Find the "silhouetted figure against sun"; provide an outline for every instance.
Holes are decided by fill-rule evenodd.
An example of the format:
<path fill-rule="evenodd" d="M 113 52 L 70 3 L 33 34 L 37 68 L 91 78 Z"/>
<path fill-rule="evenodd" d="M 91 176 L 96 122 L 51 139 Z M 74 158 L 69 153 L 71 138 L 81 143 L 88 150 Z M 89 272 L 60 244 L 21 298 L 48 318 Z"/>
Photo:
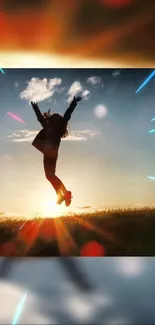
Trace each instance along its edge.
<path fill-rule="evenodd" d="M 71 191 L 68 191 L 60 179 L 55 175 L 56 169 L 56 165 L 58 156 L 58 152 L 60 144 L 62 138 L 64 138 L 68 135 L 67 126 L 73 112 L 78 102 L 81 101 L 82 97 L 74 97 L 74 98 L 69 107 L 66 111 L 62 117 L 59 113 L 50 114 L 50 110 L 46 113 L 42 114 L 39 108 L 37 103 L 31 102 L 31 104 L 36 114 L 38 120 L 41 124 L 43 128 L 37 135 L 32 143 L 32 144 L 37 150 L 41 151 L 43 155 L 43 159 L 45 174 L 47 179 L 51 183 L 57 194 L 57 204 L 61 204 L 64 200 L 66 206 L 70 206 L 71 202 L 72 195 Z"/>

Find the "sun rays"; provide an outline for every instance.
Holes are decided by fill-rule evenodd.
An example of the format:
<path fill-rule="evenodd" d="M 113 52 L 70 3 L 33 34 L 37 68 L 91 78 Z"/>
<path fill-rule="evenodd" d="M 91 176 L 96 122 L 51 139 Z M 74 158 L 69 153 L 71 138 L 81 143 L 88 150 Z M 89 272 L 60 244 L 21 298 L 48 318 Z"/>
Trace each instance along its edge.
<path fill-rule="evenodd" d="M 64 213 L 64 207 L 60 207 L 63 212 L 60 213 L 55 202 L 51 201 L 46 203 L 44 207 L 44 212 L 42 216 L 38 216 L 33 219 L 24 222 L 24 226 L 19 228 L 18 233 L 17 231 L 16 241 L 25 247 L 22 255 L 26 256 L 33 252 L 34 257 L 38 249 L 42 251 L 43 247 L 40 246 L 42 240 L 47 243 L 48 249 L 48 255 L 53 256 L 54 251 L 56 250 L 56 256 L 81 256 L 84 247 L 92 240 L 88 238 L 87 242 L 83 243 L 80 241 L 80 246 L 76 241 L 74 234 L 78 232 L 81 239 L 83 238 L 85 232 L 89 232 L 94 238 L 94 243 L 101 246 L 98 242 L 105 240 L 106 242 L 110 242 L 114 240 L 114 238 L 109 231 L 102 229 L 101 231 L 100 227 L 95 225 L 93 220 L 90 214 L 72 214 L 68 215 Z M 44 216 L 53 208 L 53 217 L 47 216 L 49 217 Z M 47 256 L 46 253 L 46 247 L 45 250 L 45 256 Z M 57 212 L 59 215 L 55 216 Z M 104 252 L 104 246 L 103 249 Z"/>

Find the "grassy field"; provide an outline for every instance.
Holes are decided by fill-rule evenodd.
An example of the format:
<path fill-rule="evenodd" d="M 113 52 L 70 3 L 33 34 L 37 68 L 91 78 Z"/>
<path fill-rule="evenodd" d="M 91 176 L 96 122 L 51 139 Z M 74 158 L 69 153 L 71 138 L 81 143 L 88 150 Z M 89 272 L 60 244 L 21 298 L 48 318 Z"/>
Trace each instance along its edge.
<path fill-rule="evenodd" d="M 27 220 L 16 218 L 17 217 L 5 218 L 1 217 L 0 222 L 0 255 L 3 256 L 155 256 L 155 209 L 147 208 L 140 209 L 114 210 L 101 211 L 91 214 L 71 215 L 59 218 L 46 219 L 38 218 Z"/>

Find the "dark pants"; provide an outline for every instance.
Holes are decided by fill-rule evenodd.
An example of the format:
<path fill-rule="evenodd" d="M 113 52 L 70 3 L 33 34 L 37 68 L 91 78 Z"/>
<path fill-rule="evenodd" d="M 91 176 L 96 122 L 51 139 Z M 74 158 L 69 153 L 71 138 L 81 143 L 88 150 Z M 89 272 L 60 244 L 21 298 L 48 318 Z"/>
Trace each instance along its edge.
<path fill-rule="evenodd" d="M 47 180 L 51 183 L 57 194 L 60 194 L 61 191 L 64 195 L 67 191 L 64 185 L 60 179 L 55 175 L 56 169 L 57 158 L 46 156 L 44 156 L 43 161 L 44 165 L 44 169 Z"/>

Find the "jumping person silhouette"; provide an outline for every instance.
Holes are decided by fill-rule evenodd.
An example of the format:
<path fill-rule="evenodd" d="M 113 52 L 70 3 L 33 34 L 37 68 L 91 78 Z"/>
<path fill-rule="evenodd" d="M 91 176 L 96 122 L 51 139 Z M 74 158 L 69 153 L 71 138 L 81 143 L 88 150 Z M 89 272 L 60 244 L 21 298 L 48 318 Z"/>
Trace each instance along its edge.
<path fill-rule="evenodd" d="M 45 174 L 47 179 L 52 185 L 56 192 L 57 196 L 57 204 L 61 204 L 64 200 L 66 206 L 70 206 L 71 202 L 72 195 L 71 191 L 68 191 L 60 179 L 55 175 L 57 159 L 58 157 L 58 152 L 60 144 L 62 138 L 64 138 L 68 135 L 67 126 L 73 112 L 78 102 L 81 101 L 82 97 L 74 97 L 74 98 L 70 105 L 62 117 L 59 113 L 50 114 L 50 110 L 46 113 L 42 114 L 39 108 L 37 103 L 31 102 L 31 104 L 34 110 L 38 120 L 43 128 L 37 135 L 33 141 L 32 144 L 36 149 L 42 152 L 43 156 L 43 161 Z"/>

